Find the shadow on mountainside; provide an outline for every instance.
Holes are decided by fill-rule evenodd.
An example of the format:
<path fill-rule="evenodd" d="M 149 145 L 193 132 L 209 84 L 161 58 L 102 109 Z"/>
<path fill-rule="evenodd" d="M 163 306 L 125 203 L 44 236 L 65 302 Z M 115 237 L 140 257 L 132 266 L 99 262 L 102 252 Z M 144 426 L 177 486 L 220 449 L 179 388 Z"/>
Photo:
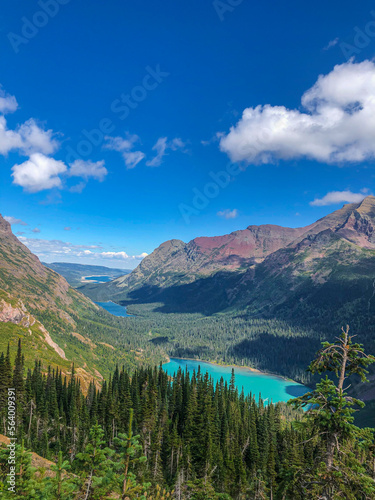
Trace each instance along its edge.
<path fill-rule="evenodd" d="M 136 304 L 164 303 L 163 305 L 156 308 L 154 312 L 171 313 L 200 313 L 206 315 L 211 315 L 219 312 L 229 307 L 230 303 L 229 296 L 230 291 L 236 284 L 239 278 L 239 274 L 231 272 L 219 272 L 214 275 L 206 278 L 201 278 L 189 284 L 174 285 L 167 288 L 163 288 L 152 285 L 148 285 L 142 286 L 128 293 L 126 298 L 117 300 L 121 305 L 126 306 Z"/>

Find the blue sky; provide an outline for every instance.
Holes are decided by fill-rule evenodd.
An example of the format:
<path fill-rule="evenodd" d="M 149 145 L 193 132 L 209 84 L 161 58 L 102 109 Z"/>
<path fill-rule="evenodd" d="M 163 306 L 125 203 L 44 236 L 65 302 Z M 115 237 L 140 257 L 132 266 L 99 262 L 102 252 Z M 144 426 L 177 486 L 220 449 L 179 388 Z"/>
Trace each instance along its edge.
<path fill-rule="evenodd" d="M 374 192 L 375 125 L 372 121 L 372 82 L 374 88 L 375 10 L 372 2 L 365 0 L 356 6 L 350 1 L 278 2 L 168 0 L 162 3 L 143 0 L 137 2 L 86 0 L 13 0 L 5 3 L 0 22 L 1 78 L 0 123 L 0 212 L 13 222 L 13 231 L 44 260 L 99 263 L 113 267 L 135 267 L 143 256 L 167 239 L 176 238 L 188 241 L 197 236 L 223 234 L 255 224 L 271 223 L 296 227 L 306 225 L 348 202 Z M 317 84 L 319 75 L 327 77 Z"/>

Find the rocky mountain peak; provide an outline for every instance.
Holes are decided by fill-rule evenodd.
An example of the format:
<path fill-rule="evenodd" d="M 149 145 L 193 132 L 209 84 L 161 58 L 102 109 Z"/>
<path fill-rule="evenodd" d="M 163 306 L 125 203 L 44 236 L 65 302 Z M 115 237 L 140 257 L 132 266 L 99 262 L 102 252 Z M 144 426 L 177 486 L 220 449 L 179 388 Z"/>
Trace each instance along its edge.
<path fill-rule="evenodd" d="M 1 214 L 0 215 L 0 232 L 8 234 L 12 234 L 11 226 L 8 221 L 5 220 Z"/>
<path fill-rule="evenodd" d="M 375 218 L 375 196 L 370 195 L 372 196 L 367 196 L 359 205 L 357 209 L 357 210 L 361 215 L 365 215 L 372 218 Z"/>

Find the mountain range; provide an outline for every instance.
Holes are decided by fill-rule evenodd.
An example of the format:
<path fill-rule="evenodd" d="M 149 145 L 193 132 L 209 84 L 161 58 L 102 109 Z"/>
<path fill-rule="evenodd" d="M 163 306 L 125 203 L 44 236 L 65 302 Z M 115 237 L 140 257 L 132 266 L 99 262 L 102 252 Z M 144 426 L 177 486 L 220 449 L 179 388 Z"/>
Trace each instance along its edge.
<path fill-rule="evenodd" d="M 200 237 L 186 243 L 180 240 L 171 240 L 163 243 L 140 263 L 138 267 L 130 273 L 105 284 L 85 286 L 79 289 L 89 296 L 102 300 L 113 300 L 122 304 L 162 303 L 157 309 L 164 312 L 201 312 L 207 314 L 239 308 L 252 314 L 269 315 L 277 314 L 290 315 L 305 305 L 317 304 L 321 308 L 334 305 L 336 314 L 347 304 L 352 304 L 373 314 L 375 303 L 374 294 L 375 266 L 375 197 L 369 196 L 359 204 L 349 204 L 308 226 L 300 228 L 286 228 L 273 225 L 251 226 L 228 235 L 213 237 Z"/>
<path fill-rule="evenodd" d="M 93 377 L 99 382 L 118 362 L 130 366 L 161 361 L 164 352 L 170 355 L 243 363 L 304 380 L 303 372 L 321 340 L 337 336 L 342 325 L 348 324 L 369 352 L 375 352 L 375 197 L 369 196 L 360 203 L 349 204 L 304 228 L 285 228 L 273 225 L 251 226 L 224 236 L 196 238 L 188 243 L 173 239 L 163 243 L 140 263 L 135 270 L 108 283 L 84 285 L 75 291 L 62 276 L 44 266 L 13 234 L 9 225 L 0 215 L 0 352 L 10 340 L 13 349 L 21 336 L 30 354 L 27 364 L 40 358 L 45 369 L 51 364 L 69 374 L 73 362 L 85 385 Z M 115 318 L 90 300 L 109 301 L 132 307 L 131 313 L 139 316 L 135 322 L 130 318 Z M 375 398 L 375 389 L 370 384 L 366 399 Z"/>

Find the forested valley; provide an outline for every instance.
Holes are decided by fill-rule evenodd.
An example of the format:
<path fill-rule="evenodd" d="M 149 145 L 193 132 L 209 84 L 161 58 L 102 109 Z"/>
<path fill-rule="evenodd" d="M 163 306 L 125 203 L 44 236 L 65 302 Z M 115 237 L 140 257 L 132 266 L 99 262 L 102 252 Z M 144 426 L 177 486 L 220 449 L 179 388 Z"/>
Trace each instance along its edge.
<path fill-rule="evenodd" d="M 14 360 L 8 351 L 0 355 L 1 430 L 7 435 L 7 411 L 8 387 L 13 390 L 16 408 L 16 432 L 13 441 L 16 445 L 17 493 L 8 492 L 9 446 L 3 445 L 0 452 L 0 477 L 3 498 L 55 499 L 150 498 L 203 499 L 272 499 L 297 500 L 318 498 L 363 500 L 375 497 L 375 452 L 374 429 L 359 429 L 353 425 L 353 412 L 364 403 L 348 396 L 345 391 L 346 378 L 354 374 L 365 382 L 366 369 L 375 359 L 365 354 L 361 345 L 354 343 L 346 330 L 334 344 L 325 343 L 308 369 L 313 373 L 340 373 L 340 379 L 322 378 L 314 390 L 286 404 L 265 404 L 254 395 L 246 395 L 235 387 L 235 370 L 229 383 L 213 383 L 206 373 L 179 371 L 172 379 L 159 367 L 138 368 L 131 373 L 125 368 L 117 368 L 99 389 L 93 382 L 85 395 L 72 367 L 71 376 L 63 377 L 57 369 L 43 373 L 39 362 L 25 374 L 21 340 Z M 32 466 L 32 457 L 28 449 L 54 462 L 47 471 Z"/>

